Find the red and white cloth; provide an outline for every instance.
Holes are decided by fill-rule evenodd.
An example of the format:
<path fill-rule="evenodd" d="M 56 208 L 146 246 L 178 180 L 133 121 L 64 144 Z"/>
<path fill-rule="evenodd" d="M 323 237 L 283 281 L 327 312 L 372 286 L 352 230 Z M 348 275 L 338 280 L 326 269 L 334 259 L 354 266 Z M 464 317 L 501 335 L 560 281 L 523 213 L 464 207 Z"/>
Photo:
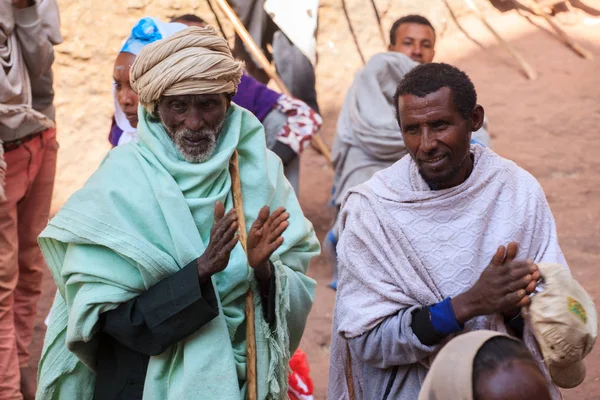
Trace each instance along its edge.
<path fill-rule="evenodd" d="M 314 391 L 313 383 L 310 377 L 310 369 L 306 355 L 302 350 L 298 349 L 294 354 L 289 363 L 291 370 L 288 380 L 288 395 L 291 400 L 313 400 L 313 389 Z"/>
<path fill-rule="evenodd" d="M 282 130 L 277 135 L 277 140 L 287 145 L 299 155 L 307 146 L 308 147 L 313 137 L 320 129 L 323 123 L 321 116 L 309 107 L 306 103 L 302 101 L 284 94 L 280 97 L 273 108 L 287 115 L 287 121 Z"/>

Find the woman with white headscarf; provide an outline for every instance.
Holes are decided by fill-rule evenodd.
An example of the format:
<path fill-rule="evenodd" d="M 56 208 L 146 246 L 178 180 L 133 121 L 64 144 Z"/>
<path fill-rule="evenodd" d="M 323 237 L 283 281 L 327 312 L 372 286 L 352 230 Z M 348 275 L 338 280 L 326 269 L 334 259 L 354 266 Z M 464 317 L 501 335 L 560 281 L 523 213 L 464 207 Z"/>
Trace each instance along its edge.
<path fill-rule="evenodd" d="M 187 27 L 180 23 L 167 23 L 151 17 L 147 17 L 140 20 L 133 28 L 130 35 L 122 47 L 115 61 L 113 72 L 114 85 L 113 90 L 115 112 L 109 136 L 109 140 L 113 147 L 122 144 L 138 141 L 136 130 L 138 119 L 138 96 L 131 88 L 129 80 L 129 73 L 131 66 L 142 48 L 148 44 L 169 36 Z"/>

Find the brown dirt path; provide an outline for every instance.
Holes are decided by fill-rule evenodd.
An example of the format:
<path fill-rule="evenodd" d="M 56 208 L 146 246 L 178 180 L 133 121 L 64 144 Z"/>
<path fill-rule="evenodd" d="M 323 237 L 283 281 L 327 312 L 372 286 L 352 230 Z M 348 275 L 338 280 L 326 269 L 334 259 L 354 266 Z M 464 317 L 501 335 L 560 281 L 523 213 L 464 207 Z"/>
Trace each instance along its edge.
<path fill-rule="evenodd" d="M 453 63 L 464 69 L 474 80 L 482 104 L 489 116 L 494 150 L 524 167 L 540 180 L 556 218 L 560 241 L 574 274 L 596 299 L 600 294 L 600 279 L 594 272 L 600 261 L 600 176 L 596 174 L 600 167 L 600 144 L 598 127 L 600 123 L 600 26 L 569 27 L 568 31 L 596 55 L 595 59 L 588 61 L 580 59 L 545 33 L 525 22 L 514 14 L 492 16 L 492 22 L 518 50 L 524 54 L 541 76 L 537 81 L 531 82 L 522 77 L 511 58 L 498 46 L 477 20 L 470 17 L 464 19 L 465 28 L 488 48 L 484 52 L 454 29 L 434 0 L 407 1 L 394 0 L 392 12 L 384 21 L 387 29 L 393 18 L 407 10 L 426 9 L 441 31 L 448 27 L 438 46 L 437 60 Z M 120 43 L 135 20 L 143 15 L 170 16 L 193 11 L 210 17 L 203 1 L 127 0 L 127 9 L 115 2 L 60 0 L 66 43 L 57 48 L 57 61 L 55 65 L 59 134 L 61 147 L 53 210 L 57 210 L 74 190 L 80 187 L 102 159 L 108 147 L 106 140 L 112 104 L 110 93 L 112 63 Z M 326 142 L 332 143 L 337 115 L 355 71 L 360 65 L 337 0 L 322 0 L 320 15 L 318 90 L 325 123 L 322 134 Z M 326 399 L 331 318 L 335 296 L 326 286 L 331 276 L 325 257 L 321 255 L 312 262 L 310 273 L 318 281 L 317 296 L 302 343 L 311 363 L 317 399 Z M 307 216 L 313 223 L 321 240 L 329 227 L 330 217 L 327 207 L 332 174 L 322 158 L 311 149 L 304 154 L 300 200 Z M 365 55 L 369 56 L 383 49 L 366 0 L 348 0 Z M 596 350 L 587 358 L 588 374 L 585 383 L 576 389 L 564 392 L 566 400 L 600 399 L 600 350 Z M 38 359 L 42 346 L 44 329 L 43 320 L 52 302 L 54 287 L 51 276 L 46 274 L 33 346 L 34 362 Z"/>

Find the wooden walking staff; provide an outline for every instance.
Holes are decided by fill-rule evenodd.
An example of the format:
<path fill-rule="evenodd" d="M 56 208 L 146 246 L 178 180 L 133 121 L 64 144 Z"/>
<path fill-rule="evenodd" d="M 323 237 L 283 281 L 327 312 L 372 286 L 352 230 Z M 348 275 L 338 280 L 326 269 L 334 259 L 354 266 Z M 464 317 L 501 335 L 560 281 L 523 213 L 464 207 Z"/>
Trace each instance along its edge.
<path fill-rule="evenodd" d="M 270 78 L 274 80 L 277 85 L 284 94 L 291 96 L 290 92 L 278 75 L 275 69 L 268 60 L 235 13 L 226 0 L 215 0 L 222 10 L 232 23 L 235 30 L 242 40 L 248 47 L 253 55 Z M 318 134 L 312 138 L 312 144 L 327 160 L 330 165 L 331 163 L 331 153 L 329 149 Z"/>
<path fill-rule="evenodd" d="M 257 400 L 257 374 L 256 351 L 255 322 L 254 297 L 251 286 L 245 296 L 246 337 L 247 391 L 247 400 Z M 245 252 L 247 251 L 247 232 L 244 214 L 238 156 L 237 149 L 230 159 L 230 164 L 229 168 L 232 181 L 232 192 L 234 207 L 238 216 L 238 234 L 239 240 Z"/>

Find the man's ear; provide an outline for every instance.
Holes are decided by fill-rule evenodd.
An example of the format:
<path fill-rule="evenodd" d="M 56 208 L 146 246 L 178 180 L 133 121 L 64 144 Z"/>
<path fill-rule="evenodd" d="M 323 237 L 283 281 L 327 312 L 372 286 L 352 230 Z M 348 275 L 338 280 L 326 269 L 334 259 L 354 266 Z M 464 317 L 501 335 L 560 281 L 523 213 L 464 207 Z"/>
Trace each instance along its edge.
<path fill-rule="evenodd" d="M 159 106 L 158 101 L 152 105 L 152 112 L 149 112 L 150 118 L 153 122 L 158 122 L 160 121 Z"/>
<path fill-rule="evenodd" d="M 226 109 L 228 110 L 230 108 L 232 101 L 232 99 L 234 95 L 233 93 L 227 93 L 226 95 L 225 93 L 226 103 Z"/>
<path fill-rule="evenodd" d="M 472 113 L 471 118 L 471 131 L 474 132 L 478 131 L 483 126 L 485 114 L 484 109 L 481 105 L 476 105 L 476 106 Z"/>

